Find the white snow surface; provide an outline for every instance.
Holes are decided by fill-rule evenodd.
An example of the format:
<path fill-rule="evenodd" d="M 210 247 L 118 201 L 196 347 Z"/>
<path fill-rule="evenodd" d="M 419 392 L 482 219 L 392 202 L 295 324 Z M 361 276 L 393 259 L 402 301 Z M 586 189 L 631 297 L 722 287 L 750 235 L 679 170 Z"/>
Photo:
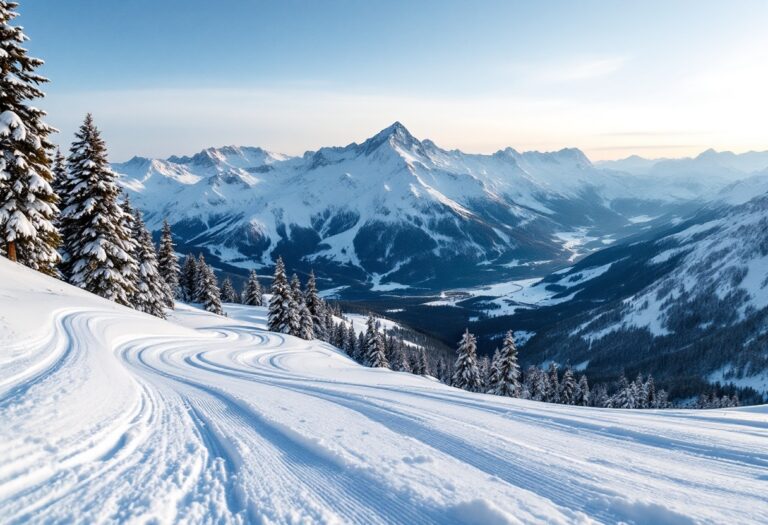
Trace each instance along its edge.
<path fill-rule="evenodd" d="M 463 392 L 415 375 L 361 367 L 330 346 L 264 331 L 265 309 L 227 305 L 228 317 L 218 317 L 181 304 L 166 322 L 119 306 L 0 258 L 0 519 L 5 523 L 406 523 L 669 523 L 766 523 L 767 519 L 768 407 L 702 411 L 629 411 L 559 406 Z"/>

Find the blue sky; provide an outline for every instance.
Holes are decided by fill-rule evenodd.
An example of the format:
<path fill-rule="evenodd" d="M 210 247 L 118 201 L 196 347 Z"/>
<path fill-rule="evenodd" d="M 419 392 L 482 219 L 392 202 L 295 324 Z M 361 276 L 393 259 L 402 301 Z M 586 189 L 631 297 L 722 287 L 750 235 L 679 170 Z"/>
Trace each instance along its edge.
<path fill-rule="evenodd" d="M 709 147 L 735 150 L 768 149 L 768 102 L 768 1 L 599 2 L 595 1 L 321 1 L 183 0 L 150 1 L 22 0 L 18 22 L 27 31 L 31 53 L 46 60 L 47 98 L 38 104 L 49 112 L 49 122 L 62 130 L 57 140 L 66 145 L 84 113 L 91 110 L 107 138 L 113 160 L 123 160 L 135 154 L 154 156 L 190 153 L 210 145 L 247 144 L 293 154 L 324 145 L 358 142 L 398 119 L 417 136 L 466 151 L 489 152 L 509 145 L 521 150 L 581 147 L 594 159 L 620 157 L 635 153 L 647 156 L 689 156 Z"/>

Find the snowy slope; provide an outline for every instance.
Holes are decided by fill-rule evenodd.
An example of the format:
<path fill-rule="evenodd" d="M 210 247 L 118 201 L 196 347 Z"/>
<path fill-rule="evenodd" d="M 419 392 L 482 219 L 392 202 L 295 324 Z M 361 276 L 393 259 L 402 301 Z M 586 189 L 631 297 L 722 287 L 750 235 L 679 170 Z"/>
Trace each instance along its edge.
<path fill-rule="evenodd" d="M 291 267 L 307 269 L 311 266 L 335 285 L 354 283 L 377 287 L 393 283 L 431 287 L 481 284 L 488 277 L 514 274 L 532 263 L 562 263 L 574 257 L 573 239 L 564 238 L 562 232 L 579 232 L 579 237 L 595 240 L 625 236 L 641 228 L 631 219 L 636 216 L 658 217 L 670 213 L 681 213 L 701 196 L 687 190 L 679 195 L 662 184 L 621 172 L 596 168 L 578 149 L 566 149 L 549 153 L 516 151 L 509 148 L 487 156 L 442 149 L 429 140 L 417 140 L 398 122 L 360 144 L 322 148 L 299 157 L 286 157 L 255 148 L 211 148 L 190 157 L 172 157 L 166 160 L 137 158 L 114 166 L 135 202 L 146 214 L 150 227 L 157 229 L 163 218 L 169 218 L 183 250 L 208 250 L 215 265 L 229 269 L 270 266 L 275 255 L 284 255 Z M 482 262 L 487 275 L 479 276 L 467 270 Z"/>
<path fill-rule="evenodd" d="M 567 407 L 465 393 L 413 375 L 361 368 L 326 344 L 304 341 L 264 331 L 264 309 L 231 306 L 228 319 L 181 306 L 167 323 L 114 305 L 0 258 L 0 336 L 5 343 L 0 350 L 0 506 L 5 523 L 93 522 L 224 523 L 626 523 L 764 523 L 768 518 L 768 501 L 764 496 L 768 458 L 768 411 L 766 407 L 692 412 L 621 411 Z"/>
<path fill-rule="evenodd" d="M 537 334 L 525 346 L 524 359 L 529 362 L 589 362 L 589 376 L 613 378 L 621 371 L 651 373 L 658 379 L 675 382 L 672 394 L 682 397 L 707 388 L 707 382 L 733 383 L 738 386 L 753 386 L 759 395 L 768 395 L 765 378 L 768 368 L 768 194 L 737 205 L 721 205 L 705 208 L 697 215 L 666 230 L 631 239 L 586 257 L 573 266 L 554 273 L 541 280 L 521 282 L 518 290 L 512 289 L 475 307 L 493 303 L 499 306 L 490 315 L 511 315 L 504 319 L 483 321 L 474 329 L 489 339 L 509 326 Z"/>

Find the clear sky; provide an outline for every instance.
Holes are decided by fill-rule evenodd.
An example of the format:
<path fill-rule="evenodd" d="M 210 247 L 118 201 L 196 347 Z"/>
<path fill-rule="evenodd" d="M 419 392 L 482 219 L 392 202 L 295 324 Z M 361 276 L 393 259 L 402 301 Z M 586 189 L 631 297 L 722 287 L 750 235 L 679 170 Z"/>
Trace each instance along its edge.
<path fill-rule="evenodd" d="M 30 52 L 46 61 L 47 98 L 36 104 L 49 112 L 49 122 L 62 131 L 56 140 L 65 146 L 86 111 L 91 111 L 106 137 L 113 161 L 125 160 L 133 155 L 160 156 L 192 153 L 205 147 L 229 144 L 256 145 L 294 155 L 324 145 L 340 145 L 362 140 L 399 119 L 419 138 L 431 138 L 440 146 L 487 153 L 508 146 L 523 150 L 580 147 L 593 159 L 617 158 L 633 154 L 652 157 L 692 155 L 710 147 L 738 151 L 768 149 L 768 2 L 763 0 L 563 1 L 271 0 L 21 0 L 19 24 L 26 28 Z"/>

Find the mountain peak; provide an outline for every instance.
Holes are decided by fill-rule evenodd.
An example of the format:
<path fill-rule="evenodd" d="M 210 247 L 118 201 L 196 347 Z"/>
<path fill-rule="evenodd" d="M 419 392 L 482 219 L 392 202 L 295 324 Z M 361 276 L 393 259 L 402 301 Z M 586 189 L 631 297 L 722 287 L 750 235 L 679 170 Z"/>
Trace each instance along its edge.
<path fill-rule="evenodd" d="M 367 154 L 373 151 L 386 142 L 396 146 L 396 144 L 409 149 L 415 145 L 420 145 L 420 141 L 413 136 L 401 122 L 395 120 L 395 122 L 364 142 L 361 146 L 362 151 Z"/>

